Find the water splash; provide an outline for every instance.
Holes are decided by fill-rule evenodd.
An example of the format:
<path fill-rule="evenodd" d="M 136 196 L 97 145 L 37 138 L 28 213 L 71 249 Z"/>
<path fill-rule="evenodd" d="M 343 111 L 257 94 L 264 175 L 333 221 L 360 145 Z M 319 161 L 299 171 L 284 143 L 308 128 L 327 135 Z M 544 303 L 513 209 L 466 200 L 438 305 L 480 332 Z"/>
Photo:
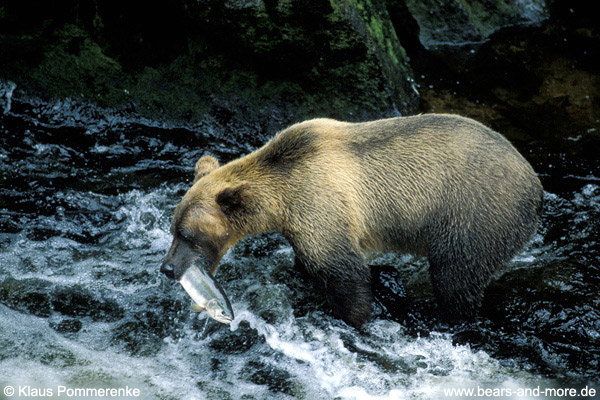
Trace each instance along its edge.
<path fill-rule="evenodd" d="M 17 86 L 16 84 L 10 81 L 6 81 L 0 80 L 0 105 L 2 105 L 3 110 L 4 114 L 8 114 L 10 112 L 13 93 Z"/>

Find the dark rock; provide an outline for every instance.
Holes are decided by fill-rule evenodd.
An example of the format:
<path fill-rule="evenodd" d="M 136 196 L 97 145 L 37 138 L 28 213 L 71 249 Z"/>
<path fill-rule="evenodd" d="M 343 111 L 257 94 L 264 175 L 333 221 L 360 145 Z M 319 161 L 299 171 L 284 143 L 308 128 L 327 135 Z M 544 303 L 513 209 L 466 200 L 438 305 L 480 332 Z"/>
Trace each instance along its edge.
<path fill-rule="evenodd" d="M 384 0 L 371 0 L 359 1 L 331 1 L 334 6 L 349 22 L 356 32 L 360 34 L 377 58 L 387 85 L 392 95 L 392 100 L 403 114 L 412 109 L 412 104 L 418 97 L 411 70 L 408 64 L 408 57 L 405 50 L 399 40 Z"/>
<path fill-rule="evenodd" d="M 181 312 L 183 306 L 180 301 L 169 297 L 160 296 L 153 294 L 143 298 L 139 311 L 130 314 L 128 313 L 113 331 L 113 342 L 124 345 L 125 349 L 134 355 L 149 356 L 156 354 L 161 348 L 164 343 L 164 339 L 168 337 L 177 339 L 181 334 L 180 328 L 187 314 Z"/>
<path fill-rule="evenodd" d="M 42 317 L 47 317 L 51 315 L 52 311 L 51 297 L 50 293 L 52 284 L 41 279 L 29 278 L 19 280 L 9 277 L 0 283 L 0 303 L 18 311 L 28 313 Z"/>
<path fill-rule="evenodd" d="M 152 356 L 160 351 L 162 339 L 146 330 L 146 326 L 139 321 L 128 321 L 118 326 L 113 333 L 113 340 L 118 343 L 124 343 L 125 349 L 133 355 L 142 356 Z"/>
<path fill-rule="evenodd" d="M 405 315 L 412 303 L 405 290 L 399 271 L 394 266 L 380 265 L 370 265 L 374 301 L 377 307 L 374 307 L 380 309 L 379 313 L 389 318 L 396 320 L 401 320 Z"/>
<path fill-rule="evenodd" d="M 366 360 L 375 364 L 383 371 L 393 374 L 403 374 L 412 375 L 417 372 L 417 366 L 412 362 L 408 362 L 402 358 L 393 358 L 384 354 L 374 351 L 367 350 L 357 345 L 354 338 L 349 335 L 342 335 L 340 338 L 347 349 L 352 352 L 357 354 L 358 358 L 361 359 Z"/>
<path fill-rule="evenodd" d="M 88 316 L 97 321 L 101 320 L 106 321 L 114 321 L 123 317 L 124 311 L 115 300 L 103 298 L 86 289 L 77 285 L 69 287 L 56 287 L 52 292 L 52 305 L 55 311 L 59 312 L 64 315 L 74 317 L 81 317 Z"/>
<path fill-rule="evenodd" d="M 407 0 L 406 4 L 412 15 L 419 25 L 419 35 L 421 42 L 425 48 L 433 51 L 451 47 L 455 48 L 476 43 L 481 43 L 492 34 L 502 28 L 515 25 L 536 23 L 548 18 L 549 14 L 545 0 L 519 1 L 508 0 L 496 1 L 426 0 L 428 1 Z"/>
<path fill-rule="evenodd" d="M 569 2 L 555 1 L 551 18 L 537 25 L 507 27 L 496 32 L 477 48 L 461 50 L 462 58 L 416 48 L 410 52 L 413 68 L 419 67 L 419 87 L 423 110 L 427 112 L 449 112 L 471 117 L 506 135 L 528 159 L 540 176 L 545 189 L 553 193 L 567 192 L 579 187 L 586 178 L 599 175 L 598 150 L 600 143 L 600 70 L 596 61 L 600 56 L 600 31 L 586 15 L 588 8 L 581 2 Z M 564 179 L 546 179 L 547 176 L 562 176 Z"/>
<path fill-rule="evenodd" d="M 113 341 L 119 344 L 124 344 L 126 350 L 132 354 L 138 356 L 152 356 L 159 352 L 163 344 L 163 337 L 157 333 L 156 325 L 151 322 L 157 318 L 154 314 L 146 312 L 141 312 L 116 327 L 113 332 Z"/>
<path fill-rule="evenodd" d="M 265 342 L 265 339 L 259 335 L 257 331 L 249 326 L 246 322 L 241 322 L 236 331 L 232 332 L 228 330 L 221 330 L 215 334 L 209 344 L 210 348 L 225 354 L 240 354 L 245 353 L 251 349 L 254 345 Z"/>
<path fill-rule="evenodd" d="M 597 291 L 589 289 L 599 286 L 598 278 L 589 267 L 577 263 L 555 262 L 542 267 L 507 272 L 497 280 L 492 282 L 486 291 L 481 311 L 482 320 L 469 323 L 457 328 L 453 340 L 458 343 L 470 343 L 473 347 L 483 349 L 496 357 L 520 359 L 546 373 L 555 374 L 593 374 L 600 362 L 600 311 L 597 304 Z"/>
<path fill-rule="evenodd" d="M 209 400 L 234 400 L 234 397 L 226 390 L 221 388 L 214 384 L 208 382 L 198 381 L 197 384 L 198 387 L 201 391 L 204 397 Z"/>
<path fill-rule="evenodd" d="M 36 354 L 36 358 L 43 364 L 60 368 L 65 368 L 80 365 L 80 361 L 79 361 L 74 353 L 67 349 L 57 346 L 52 345 L 48 345 L 38 349 L 42 352 Z"/>
<path fill-rule="evenodd" d="M 241 377 L 257 385 L 266 385 L 270 391 L 277 393 L 283 393 L 298 398 L 303 398 L 305 394 L 303 387 L 298 381 L 294 380 L 290 373 L 273 365 L 260 361 L 251 360 L 247 362 L 241 373 Z"/>

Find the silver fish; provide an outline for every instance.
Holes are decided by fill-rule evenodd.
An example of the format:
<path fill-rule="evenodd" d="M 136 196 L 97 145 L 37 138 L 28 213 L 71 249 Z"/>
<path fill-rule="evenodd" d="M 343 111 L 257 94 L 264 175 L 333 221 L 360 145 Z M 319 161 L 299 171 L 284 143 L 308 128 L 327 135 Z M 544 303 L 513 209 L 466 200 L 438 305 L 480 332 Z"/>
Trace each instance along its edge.
<path fill-rule="evenodd" d="M 212 318 L 224 324 L 230 324 L 234 318 L 233 310 L 229 301 L 222 288 L 210 273 L 204 269 L 194 265 L 189 267 L 180 279 L 180 283 L 196 304 L 192 306 L 192 311 L 204 311 Z"/>

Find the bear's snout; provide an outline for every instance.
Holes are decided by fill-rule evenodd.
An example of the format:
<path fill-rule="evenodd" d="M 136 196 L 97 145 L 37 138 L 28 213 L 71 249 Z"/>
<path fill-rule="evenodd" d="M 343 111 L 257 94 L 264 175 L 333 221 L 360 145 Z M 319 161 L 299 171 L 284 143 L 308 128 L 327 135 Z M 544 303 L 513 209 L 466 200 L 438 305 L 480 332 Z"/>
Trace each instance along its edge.
<path fill-rule="evenodd" d="M 185 241 L 174 239 L 170 249 L 163 262 L 160 268 L 160 272 L 170 279 L 179 280 L 185 271 L 201 254 L 194 250 L 191 244 Z"/>
<path fill-rule="evenodd" d="M 175 279 L 175 269 L 172 264 L 166 262 L 161 265 L 160 272 L 162 272 L 166 276 L 171 279 Z"/>

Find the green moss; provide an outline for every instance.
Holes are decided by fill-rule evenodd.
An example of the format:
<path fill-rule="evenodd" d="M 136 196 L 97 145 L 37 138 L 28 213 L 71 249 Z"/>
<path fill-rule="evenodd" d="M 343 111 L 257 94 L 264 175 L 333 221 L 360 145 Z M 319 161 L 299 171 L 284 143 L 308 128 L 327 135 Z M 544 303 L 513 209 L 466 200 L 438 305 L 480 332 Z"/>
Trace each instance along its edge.
<path fill-rule="evenodd" d="M 376 18 L 371 15 L 370 28 L 370 33 L 380 47 L 389 55 L 389 59 L 395 64 L 399 64 L 406 61 L 406 53 L 403 47 L 400 45 L 394 29 L 390 26 L 386 26 L 386 32 L 384 32 L 384 24 L 381 18 Z"/>
<path fill-rule="evenodd" d="M 102 105 L 121 105 L 128 99 L 124 88 L 128 78 L 122 73 L 120 65 L 116 61 L 105 55 L 99 45 L 88 37 L 82 29 L 74 25 L 68 24 L 56 32 L 57 40 L 53 45 L 47 47 L 38 66 L 32 70 L 28 78 L 34 81 L 36 86 L 45 90 L 55 97 L 84 97 L 92 99 Z"/>
<path fill-rule="evenodd" d="M 370 42 L 374 52 L 378 52 L 379 49 L 385 49 L 384 53 L 395 53 L 396 47 L 400 47 L 398 39 L 389 19 L 385 7 L 376 7 L 371 0 L 348 0 L 344 1 L 338 0 L 331 0 L 332 6 L 340 13 L 347 13 L 352 15 L 351 22 L 357 27 L 364 24 L 366 32 L 366 39 Z"/>
<path fill-rule="evenodd" d="M 381 20 L 372 16 L 371 16 L 369 25 L 368 25 L 370 33 L 375 40 L 379 43 L 381 43 L 384 39 L 384 35 Z"/>
<path fill-rule="evenodd" d="M 371 51 L 377 58 L 383 75 L 394 100 L 405 104 L 400 107 L 405 111 L 413 100 L 413 93 L 406 83 L 411 80 L 411 72 L 408 66 L 406 50 L 401 46 L 384 3 L 378 0 L 331 0 L 332 5 L 341 15 L 346 15 L 356 31 L 361 32 Z"/>
<path fill-rule="evenodd" d="M 469 0 L 457 0 L 467 14 L 473 25 L 482 36 L 486 37 L 490 35 L 503 25 L 512 20 L 517 20 L 519 12 L 515 7 L 510 5 L 506 0 L 493 0 L 494 6 L 490 7 L 489 3 Z"/>
<path fill-rule="evenodd" d="M 219 2 L 209 2 L 199 7 L 194 17 L 205 25 L 206 34 L 186 34 L 187 46 L 178 54 L 168 53 L 169 59 L 145 56 L 150 64 L 131 56 L 136 52 L 145 55 L 133 39 L 141 32 L 129 32 L 129 40 L 114 44 L 105 32 L 112 28 L 97 13 L 91 20 L 95 30 L 92 35 L 89 26 L 75 18 L 63 25 L 58 22 L 45 38 L 39 30 L 25 31 L 17 38 L 30 52 L 27 61 L 20 60 L 11 36 L 0 34 L 0 46 L 5 46 L 16 55 L 14 63 L 0 64 L 0 77 L 14 81 L 21 88 L 33 89 L 43 97 L 57 98 L 76 97 L 92 101 L 102 106 L 133 109 L 144 116 L 192 121 L 201 121 L 216 115 L 226 123 L 233 118 L 256 125 L 256 120 L 270 118 L 276 112 L 296 120 L 318 116 L 333 116 L 346 119 L 362 119 L 385 114 L 409 97 L 403 85 L 410 71 L 406 64 L 406 54 L 397 38 L 384 5 L 375 0 L 317 0 L 307 9 L 300 0 L 281 0 L 268 10 L 264 1 L 251 6 L 226 8 Z"/>
<path fill-rule="evenodd" d="M 479 4 L 475 4 L 471 5 L 468 1 L 464 0 L 458 0 L 458 2 L 462 7 L 467 14 L 469 18 L 473 25 L 481 35 L 486 36 L 491 33 L 491 29 L 485 22 L 485 11 Z"/>
<path fill-rule="evenodd" d="M 169 119 L 176 118 L 181 118 L 193 121 L 199 121 L 205 118 L 208 109 L 207 98 L 202 90 L 202 81 L 196 68 L 188 56 L 181 56 L 167 66 L 147 67 L 134 75 L 134 84 L 130 90 L 131 98 L 137 106 L 137 110 L 143 115 L 154 116 L 160 115 Z"/>
<path fill-rule="evenodd" d="M 398 64 L 401 62 L 400 61 L 396 54 L 393 50 L 393 45 L 390 38 L 386 38 L 386 47 L 388 51 L 388 54 L 391 60 L 392 60 L 394 64 Z M 402 56 L 406 56 L 405 52 L 402 52 Z M 404 50 L 403 47 L 402 50 Z"/>

